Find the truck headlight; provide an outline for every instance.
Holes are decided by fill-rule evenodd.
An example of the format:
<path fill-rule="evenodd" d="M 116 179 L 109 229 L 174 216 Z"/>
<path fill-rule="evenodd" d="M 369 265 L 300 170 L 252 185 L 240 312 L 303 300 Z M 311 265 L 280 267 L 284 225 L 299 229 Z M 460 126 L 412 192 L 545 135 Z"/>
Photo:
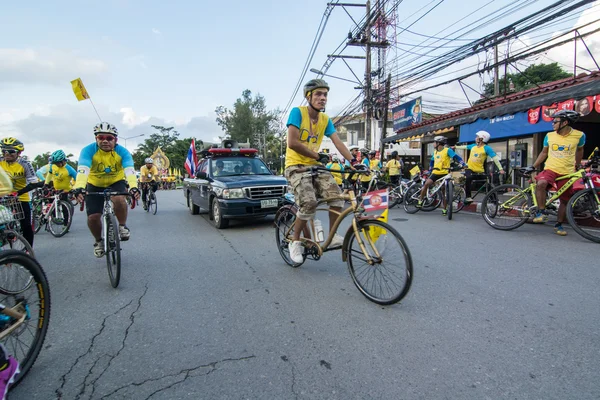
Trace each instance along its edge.
<path fill-rule="evenodd" d="M 235 199 L 244 198 L 244 194 L 242 189 L 238 188 L 236 189 L 224 189 L 222 195 L 223 199 Z"/>

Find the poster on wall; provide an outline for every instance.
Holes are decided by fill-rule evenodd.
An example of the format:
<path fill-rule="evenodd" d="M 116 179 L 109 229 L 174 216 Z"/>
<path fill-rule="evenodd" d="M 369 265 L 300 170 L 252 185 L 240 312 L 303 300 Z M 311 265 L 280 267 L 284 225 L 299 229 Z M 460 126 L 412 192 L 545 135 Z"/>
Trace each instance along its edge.
<path fill-rule="evenodd" d="M 393 127 L 394 131 L 417 124 L 422 122 L 422 99 L 423 98 L 419 97 L 409 102 L 407 102 L 395 107 L 392 109 L 393 117 Z"/>
<path fill-rule="evenodd" d="M 577 100 L 571 99 L 559 103 L 555 103 L 551 105 L 544 105 L 529 109 L 528 113 L 528 122 L 531 124 L 536 124 L 540 119 L 546 122 L 550 122 L 553 120 L 552 116 L 557 112 L 561 110 L 575 110 L 582 116 L 586 116 L 595 109 L 597 113 L 600 113 L 600 94 L 595 96 L 588 96 Z"/>

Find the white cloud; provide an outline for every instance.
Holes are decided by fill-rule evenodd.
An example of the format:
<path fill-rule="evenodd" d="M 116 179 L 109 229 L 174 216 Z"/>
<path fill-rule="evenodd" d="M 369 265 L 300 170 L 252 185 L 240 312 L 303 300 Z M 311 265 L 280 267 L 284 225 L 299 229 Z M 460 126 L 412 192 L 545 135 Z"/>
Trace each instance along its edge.
<path fill-rule="evenodd" d="M 133 127 L 149 120 L 151 116 L 140 116 L 136 114 L 132 107 L 124 107 L 119 110 L 123 115 L 120 122 L 130 127 Z"/>
<path fill-rule="evenodd" d="M 83 58 L 72 52 L 53 49 L 45 49 L 41 50 L 27 49 L 0 48 L 0 82 L 15 83 L 41 83 L 57 85 L 64 85 L 65 81 L 69 81 L 81 76 L 98 76 L 106 72 L 108 68 L 102 60 Z"/>
<path fill-rule="evenodd" d="M 160 30 L 156 28 L 152 28 L 152 32 L 157 35 L 161 35 L 162 34 Z"/>

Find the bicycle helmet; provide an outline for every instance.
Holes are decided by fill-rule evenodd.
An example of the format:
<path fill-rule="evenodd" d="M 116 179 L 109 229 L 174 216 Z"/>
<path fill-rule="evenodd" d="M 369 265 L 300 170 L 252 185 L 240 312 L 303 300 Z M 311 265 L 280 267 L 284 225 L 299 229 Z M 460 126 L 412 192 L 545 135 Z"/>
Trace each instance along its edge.
<path fill-rule="evenodd" d="M 22 142 L 17 139 L 13 137 L 9 137 L 2 139 L 1 144 L 2 149 L 12 149 L 16 150 L 20 152 L 24 151 L 24 146 Z"/>
<path fill-rule="evenodd" d="M 153 159 L 149 157 L 147 158 L 145 158 L 144 163 L 147 164 L 153 164 Z"/>
<path fill-rule="evenodd" d="M 118 132 L 117 128 L 113 125 L 107 122 L 99 122 L 94 128 L 94 134 L 96 135 L 102 133 L 106 133 L 118 136 Z"/>
<path fill-rule="evenodd" d="M 350 151 L 355 150 L 359 150 L 359 146 L 357 145 L 352 145 L 348 147 L 349 152 Z"/>
<path fill-rule="evenodd" d="M 488 143 L 488 140 L 489 142 L 491 136 L 488 132 L 484 131 L 479 131 L 475 134 L 476 138 L 478 137 L 482 139 L 484 143 Z"/>
<path fill-rule="evenodd" d="M 59 149 L 52 153 L 51 158 L 51 162 L 55 163 L 64 161 L 66 160 L 66 156 L 64 152 L 64 151 Z"/>
<path fill-rule="evenodd" d="M 562 120 L 567 120 L 570 124 L 575 123 L 579 119 L 580 115 L 578 112 L 571 110 L 560 110 L 552 115 L 552 118 L 559 118 Z"/>
<path fill-rule="evenodd" d="M 447 142 L 447 138 L 444 136 L 435 136 L 434 138 L 434 142 L 440 143 L 442 144 L 446 144 Z"/>
<path fill-rule="evenodd" d="M 324 88 L 328 90 L 330 89 L 330 88 L 327 82 L 321 79 L 312 79 L 306 83 L 303 90 L 304 94 L 304 97 L 308 96 L 313 90 L 320 88 Z"/>
<path fill-rule="evenodd" d="M 366 155 L 370 154 L 369 153 L 369 150 L 365 148 L 361 148 L 360 150 L 361 154 Z"/>

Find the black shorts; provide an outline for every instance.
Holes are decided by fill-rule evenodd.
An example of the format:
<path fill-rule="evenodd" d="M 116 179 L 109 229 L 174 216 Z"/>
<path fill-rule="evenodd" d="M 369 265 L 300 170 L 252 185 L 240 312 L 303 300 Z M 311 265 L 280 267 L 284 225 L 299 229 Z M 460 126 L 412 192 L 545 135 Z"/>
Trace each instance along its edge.
<path fill-rule="evenodd" d="M 430 179 L 434 182 L 435 182 L 440 179 L 447 175 L 448 174 L 431 174 L 428 179 Z"/>
<path fill-rule="evenodd" d="M 92 196 L 86 196 L 85 200 L 86 206 L 86 211 L 88 216 L 94 214 L 101 214 L 103 209 L 104 202 L 104 198 L 101 196 L 94 195 Z M 96 192 L 102 192 L 106 189 L 110 189 L 112 191 L 123 192 L 127 192 L 126 181 L 122 180 L 114 183 L 107 188 L 99 187 L 87 183 L 86 191 L 91 193 Z"/>

